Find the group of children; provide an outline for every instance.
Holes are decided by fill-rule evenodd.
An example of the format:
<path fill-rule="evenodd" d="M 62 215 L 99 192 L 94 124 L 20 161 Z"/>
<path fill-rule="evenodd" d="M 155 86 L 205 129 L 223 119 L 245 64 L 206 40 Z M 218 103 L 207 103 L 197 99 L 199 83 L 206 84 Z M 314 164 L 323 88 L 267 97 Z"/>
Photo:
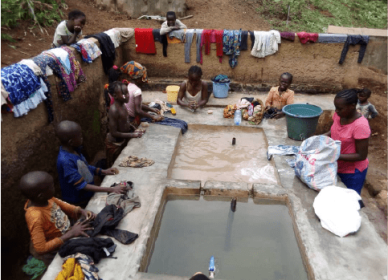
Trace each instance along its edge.
<path fill-rule="evenodd" d="M 125 186 L 120 185 L 110 188 L 102 188 L 94 184 L 94 176 L 115 175 L 116 169 L 110 168 L 130 138 L 140 138 L 145 132 L 137 130 L 142 117 L 150 118 L 157 122 L 163 119 L 158 110 L 142 104 L 142 96 L 141 85 L 148 81 L 147 72 L 144 66 L 131 60 L 119 68 L 114 66 L 109 72 L 109 83 L 105 86 L 109 123 L 109 132 L 106 138 L 106 145 L 108 169 L 102 169 L 89 165 L 80 150 L 83 143 L 82 129 L 77 123 L 65 120 L 59 123 L 56 129 L 56 134 L 61 143 L 57 160 L 57 169 L 63 201 L 54 197 L 54 178 L 46 172 L 40 171 L 30 172 L 21 178 L 19 186 L 22 193 L 28 199 L 25 205 L 25 216 L 31 236 L 31 253 L 37 258 L 49 263 L 61 245 L 68 239 L 79 236 L 87 236 L 86 231 L 92 229 L 87 222 L 75 222 L 82 217 L 95 217 L 94 213 L 83 209 L 95 192 L 104 192 L 122 194 L 126 193 Z M 339 92 L 334 102 L 336 109 L 333 119 L 334 123 L 329 134 L 333 139 L 343 141 L 339 161 L 339 174 L 346 185 L 360 192 L 364 181 L 368 165 L 367 158 L 368 139 L 370 135 L 369 123 L 364 118 L 375 118 L 378 111 L 367 101 L 371 94 L 369 89 L 357 90 L 352 89 Z M 181 84 L 177 101 L 178 105 L 193 110 L 205 106 L 209 99 L 208 86 L 207 82 L 202 80 L 202 68 L 193 65 L 188 72 L 188 80 Z M 60 23 L 55 31 L 53 46 L 73 44 L 82 33 L 82 29 L 86 22 L 86 15 L 79 11 L 71 11 L 69 15 L 69 19 Z M 293 79 L 291 73 L 283 73 L 279 80 L 279 86 L 271 88 L 265 103 L 266 111 L 272 108 L 278 110 L 274 118 L 281 118 L 284 114 L 281 110 L 285 105 L 294 103 L 294 92 L 289 89 Z M 167 33 L 173 30 L 186 27 L 176 19 L 175 13 L 167 13 L 167 20 L 162 26 L 162 31 Z M 202 274 L 197 274 L 191 279 L 208 279 Z M 127 74 L 132 81 L 122 80 L 121 74 Z"/>

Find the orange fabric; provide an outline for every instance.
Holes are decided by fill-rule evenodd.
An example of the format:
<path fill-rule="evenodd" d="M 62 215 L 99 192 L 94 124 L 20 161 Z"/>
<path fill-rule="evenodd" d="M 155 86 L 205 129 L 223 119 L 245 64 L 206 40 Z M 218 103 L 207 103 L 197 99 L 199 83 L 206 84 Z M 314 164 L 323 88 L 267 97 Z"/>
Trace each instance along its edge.
<path fill-rule="evenodd" d="M 294 102 L 294 91 L 288 89 L 280 95 L 279 96 L 279 92 L 278 88 L 280 87 L 272 87 L 268 94 L 265 104 L 266 108 L 268 106 L 278 108 L 276 109 L 281 109 L 286 105 L 295 103 Z"/>
<path fill-rule="evenodd" d="M 167 35 L 167 40 L 168 44 L 175 44 L 182 43 L 182 41 L 175 37 L 171 38 L 168 36 Z"/>
<path fill-rule="evenodd" d="M 59 237 L 60 237 L 69 230 L 70 226 L 69 216 L 76 219 L 80 208 L 69 204 L 53 197 L 52 199 L 48 200 L 48 205 L 44 207 L 36 207 L 34 206 L 28 207 L 29 201 L 28 199 L 24 208 L 27 225 L 30 233 L 33 246 L 37 253 L 42 254 L 52 251 L 64 243 Z"/>

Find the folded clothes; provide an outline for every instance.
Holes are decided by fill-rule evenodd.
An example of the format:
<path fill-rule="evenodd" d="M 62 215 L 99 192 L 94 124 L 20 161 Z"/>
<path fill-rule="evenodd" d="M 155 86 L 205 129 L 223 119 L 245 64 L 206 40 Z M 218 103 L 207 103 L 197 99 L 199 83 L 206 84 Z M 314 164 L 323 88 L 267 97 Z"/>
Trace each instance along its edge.
<path fill-rule="evenodd" d="M 345 42 L 348 36 L 349 35 L 343 34 L 329 34 L 322 33 L 318 34 L 318 42 L 321 43 L 341 43 Z"/>

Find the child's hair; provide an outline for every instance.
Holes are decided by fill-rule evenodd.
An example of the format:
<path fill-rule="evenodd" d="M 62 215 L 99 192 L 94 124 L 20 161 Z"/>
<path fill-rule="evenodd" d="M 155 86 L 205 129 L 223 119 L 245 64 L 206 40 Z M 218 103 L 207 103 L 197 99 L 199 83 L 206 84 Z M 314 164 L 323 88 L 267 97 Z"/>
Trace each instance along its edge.
<path fill-rule="evenodd" d="M 369 98 L 371 95 L 371 90 L 370 90 L 367 88 L 363 88 L 363 89 L 359 91 L 359 95 L 360 94 L 367 96 Z"/>
<path fill-rule="evenodd" d="M 176 18 L 176 13 L 173 11 L 168 11 L 166 15 L 166 17 L 172 16 Z"/>
<path fill-rule="evenodd" d="M 210 280 L 207 276 L 201 273 L 202 274 L 198 274 L 193 276 L 188 280 Z"/>
<path fill-rule="evenodd" d="M 283 73 L 280 77 L 286 76 L 288 80 L 289 78 L 290 82 L 291 83 L 292 83 L 293 77 L 293 75 L 288 72 L 284 72 L 286 73 Z"/>
<path fill-rule="evenodd" d="M 72 121 L 64 120 L 66 121 L 62 121 L 57 125 L 56 130 L 56 134 L 58 138 L 62 144 L 67 144 L 75 135 L 75 133 L 80 127 L 78 123 Z"/>
<path fill-rule="evenodd" d="M 358 94 L 359 90 L 353 88 L 351 89 L 346 89 L 341 91 L 336 94 L 335 98 L 341 98 L 345 100 L 346 104 L 357 104 L 358 100 Z"/>
<path fill-rule="evenodd" d="M 114 83 L 112 82 L 118 81 L 119 77 L 120 79 L 121 71 L 118 69 L 116 69 L 112 67 L 108 70 L 108 74 L 109 84 Z"/>
<path fill-rule="evenodd" d="M 197 66 L 191 66 L 188 72 L 188 75 L 193 74 L 195 74 L 199 76 L 202 76 L 202 71 L 201 67 Z"/>
<path fill-rule="evenodd" d="M 115 90 L 120 86 L 124 84 L 120 81 L 116 81 L 114 82 L 109 84 L 108 91 L 109 94 L 113 96 L 115 92 Z"/>
<path fill-rule="evenodd" d="M 73 20 L 80 17 L 85 17 L 86 19 L 86 16 L 82 11 L 78 10 L 72 10 L 74 11 L 69 12 L 68 17 L 69 20 Z"/>
<path fill-rule="evenodd" d="M 50 179 L 52 179 L 52 176 L 46 172 L 42 171 L 33 171 L 24 175 L 20 180 L 19 184 L 19 188 L 23 195 L 29 199 L 34 199 L 38 194 L 36 189 L 40 187 Z"/>

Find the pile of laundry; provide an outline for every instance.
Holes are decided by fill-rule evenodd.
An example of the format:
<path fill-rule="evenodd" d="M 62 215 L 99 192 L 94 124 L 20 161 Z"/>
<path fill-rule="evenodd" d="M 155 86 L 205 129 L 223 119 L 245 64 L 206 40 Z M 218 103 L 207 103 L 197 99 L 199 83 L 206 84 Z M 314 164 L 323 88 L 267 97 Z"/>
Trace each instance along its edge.
<path fill-rule="evenodd" d="M 256 125 L 260 124 L 263 118 L 264 114 L 264 104 L 258 97 L 255 101 L 253 97 L 243 97 L 237 104 L 233 105 L 227 105 L 224 109 L 224 110 L 223 114 L 224 118 L 233 118 L 236 110 L 241 110 L 242 119 L 248 121 L 251 125 Z"/>

